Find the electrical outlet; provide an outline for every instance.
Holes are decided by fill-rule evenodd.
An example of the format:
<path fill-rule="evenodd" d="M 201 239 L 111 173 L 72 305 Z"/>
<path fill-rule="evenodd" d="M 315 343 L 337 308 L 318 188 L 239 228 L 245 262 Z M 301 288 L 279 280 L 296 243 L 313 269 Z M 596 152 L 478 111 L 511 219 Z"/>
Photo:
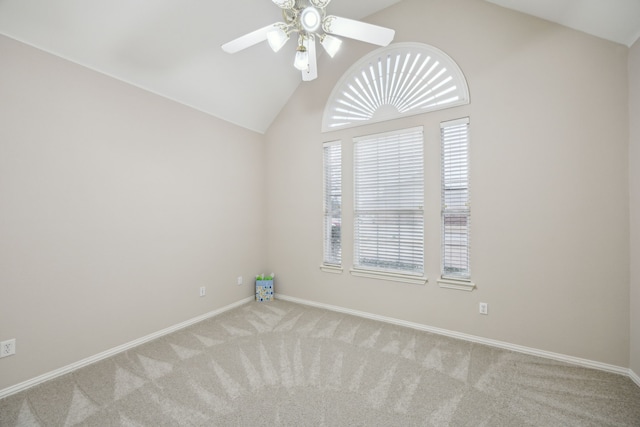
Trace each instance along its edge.
<path fill-rule="evenodd" d="M 206 287 L 202 286 L 201 288 L 200 286 L 199 295 L 200 297 L 204 297 L 206 294 Z"/>
<path fill-rule="evenodd" d="M 0 358 L 10 356 L 15 354 L 16 350 L 16 340 L 14 339 L 4 341 L 0 342 Z"/>
<path fill-rule="evenodd" d="M 488 315 L 488 303 L 484 303 L 482 302 L 480 303 L 479 304 L 479 313 L 484 315 Z"/>
<path fill-rule="evenodd" d="M 237 279 L 237 285 L 242 285 L 243 283 L 243 278 L 242 276 L 238 276 Z"/>

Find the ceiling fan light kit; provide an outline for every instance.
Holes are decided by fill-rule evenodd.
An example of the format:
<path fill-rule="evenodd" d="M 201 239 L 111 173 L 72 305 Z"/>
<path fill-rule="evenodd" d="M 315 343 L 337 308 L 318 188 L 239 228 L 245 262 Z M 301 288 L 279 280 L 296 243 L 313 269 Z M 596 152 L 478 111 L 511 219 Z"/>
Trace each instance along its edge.
<path fill-rule="evenodd" d="M 278 52 L 286 43 L 289 39 L 289 34 L 287 34 L 285 25 L 281 23 L 278 23 L 273 26 L 274 28 L 267 33 L 267 39 L 269 44 L 271 48 L 274 52 Z"/>
<path fill-rule="evenodd" d="M 272 0 L 274 4 L 281 8 L 284 22 L 278 22 L 247 34 L 225 44 L 221 47 L 225 52 L 234 53 L 266 40 L 273 51 L 278 52 L 286 43 L 294 32 L 298 35 L 298 43 L 294 63 L 294 67 L 302 71 L 302 80 L 307 81 L 314 80 L 317 76 L 317 62 L 315 44 L 317 38 L 330 57 L 334 57 L 343 42 L 336 35 L 382 46 L 386 46 L 392 41 L 395 34 L 394 30 L 358 21 L 326 14 L 326 7 L 332 0 Z"/>
<path fill-rule="evenodd" d="M 300 45 L 297 49 L 295 57 L 294 64 L 295 68 L 301 71 L 307 70 L 309 67 L 309 55 L 304 45 Z"/>
<path fill-rule="evenodd" d="M 328 34 L 323 34 L 320 38 L 320 42 L 327 53 L 333 58 L 340 48 L 343 41 L 336 37 L 332 36 Z"/>

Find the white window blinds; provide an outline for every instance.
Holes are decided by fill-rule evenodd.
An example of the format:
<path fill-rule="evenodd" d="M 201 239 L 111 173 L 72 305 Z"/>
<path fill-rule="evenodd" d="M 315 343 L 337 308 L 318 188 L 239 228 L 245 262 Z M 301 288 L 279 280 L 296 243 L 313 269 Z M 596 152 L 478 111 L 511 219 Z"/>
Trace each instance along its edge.
<path fill-rule="evenodd" d="M 357 138 L 354 141 L 355 203 L 354 246 L 354 267 L 359 269 L 382 270 L 421 275 L 424 270 L 424 215 L 423 211 L 424 191 L 423 127 L 409 129 Z"/>
<path fill-rule="evenodd" d="M 337 266 L 341 266 L 341 213 L 342 191 L 341 154 L 341 148 L 340 141 L 325 143 L 323 148 L 324 176 L 324 251 L 323 264 Z"/>
<path fill-rule="evenodd" d="M 442 190 L 441 194 L 442 202 L 442 278 L 470 280 L 470 209 L 469 186 L 469 136 L 468 132 L 469 124 L 469 118 L 441 123 L 442 163 Z"/>

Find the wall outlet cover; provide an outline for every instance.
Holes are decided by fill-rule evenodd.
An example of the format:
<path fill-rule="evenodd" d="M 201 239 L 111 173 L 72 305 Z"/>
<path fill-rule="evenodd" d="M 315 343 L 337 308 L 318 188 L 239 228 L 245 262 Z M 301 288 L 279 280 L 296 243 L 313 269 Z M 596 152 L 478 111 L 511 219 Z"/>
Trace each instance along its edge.
<path fill-rule="evenodd" d="M 485 315 L 489 314 L 488 313 L 488 304 L 486 303 L 481 302 L 480 304 L 479 302 L 479 313 Z"/>
<path fill-rule="evenodd" d="M 16 340 L 14 339 L 4 341 L 0 342 L 0 358 L 9 356 L 15 354 L 16 348 Z"/>

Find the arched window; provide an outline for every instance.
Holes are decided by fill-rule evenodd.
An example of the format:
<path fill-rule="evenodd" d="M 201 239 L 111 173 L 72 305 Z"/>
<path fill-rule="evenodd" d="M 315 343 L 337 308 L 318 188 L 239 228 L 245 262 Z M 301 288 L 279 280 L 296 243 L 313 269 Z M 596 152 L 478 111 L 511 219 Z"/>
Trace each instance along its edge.
<path fill-rule="evenodd" d="M 398 118 L 452 107 L 469 103 L 469 90 L 464 75 L 458 66 L 447 54 L 432 46 L 420 43 L 397 43 L 374 51 L 361 59 L 344 74 L 333 90 L 325 107 L 322 126 L 322 132 L 330 131 Z"/>

